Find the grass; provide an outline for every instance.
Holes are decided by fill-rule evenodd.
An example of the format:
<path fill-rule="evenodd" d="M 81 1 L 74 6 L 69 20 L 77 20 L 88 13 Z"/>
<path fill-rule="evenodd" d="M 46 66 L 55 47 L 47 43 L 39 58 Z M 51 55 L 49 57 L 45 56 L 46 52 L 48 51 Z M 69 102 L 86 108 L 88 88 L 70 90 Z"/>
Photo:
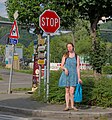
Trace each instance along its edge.
<path fill-rule="evenodd" d="M 13 91 L 17 91 L 15 92 L 20 91 L 30 91 L 32 89 L 30 88 L 15 88 L 13 89 L 11 90 Z"/>
<path fill-rule="evenodd" d="M 3 79 L 0 74 L 0 80 L 4 80 Z"/>
<path fill-rule="evenodd" d="M 32 74 L 33 72 L 33 70 L 31 69 L 27 69 L 29 70 L 14 70 L 15 72 L 19 72 L 28 74 Z"/>
<path fill-rule="evenodd" d="M 16 72 L 19 72 L 28 74 L 32 74 L 33 72 L 33 70 L 28 68 L 28 69 L 23 70 L 25 69 L 18 70 L 12 69 Z M 10 68 L 1 67 L 0 65 L 0 69 L 3 69 L 10 70 Z"/>
<path fill-rule="evenodd" d="M 0 76 L 0 80 L 4 80 L 1 78 Z"/>
<path fill-rule="evenodd" d="M 107 120 L 109 119 L 105 116 L 101 116 L 100 119 L 101 120 Z"/>
<path fill-rule="evenodd" d="M 81 70 L 81 76 L 88 77 L 86 76 L 90 77 L 88 76 L 93 76 L 93 70 Z"/>

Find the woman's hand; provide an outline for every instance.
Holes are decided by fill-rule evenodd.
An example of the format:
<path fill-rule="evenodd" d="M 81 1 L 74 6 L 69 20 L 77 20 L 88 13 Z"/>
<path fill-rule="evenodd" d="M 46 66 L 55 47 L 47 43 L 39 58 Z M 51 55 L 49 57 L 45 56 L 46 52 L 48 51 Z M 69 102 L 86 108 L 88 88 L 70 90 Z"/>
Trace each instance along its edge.
<path fill-rule="evenodd" d="M 68 75 L 68 71 L 67 68 L 64 68 L 65 74 Z"/>
<path fill-rule="evenodd" d="M 81 84 L 82 84 L 82 80 L 80 79 L 77 81 Z"/>

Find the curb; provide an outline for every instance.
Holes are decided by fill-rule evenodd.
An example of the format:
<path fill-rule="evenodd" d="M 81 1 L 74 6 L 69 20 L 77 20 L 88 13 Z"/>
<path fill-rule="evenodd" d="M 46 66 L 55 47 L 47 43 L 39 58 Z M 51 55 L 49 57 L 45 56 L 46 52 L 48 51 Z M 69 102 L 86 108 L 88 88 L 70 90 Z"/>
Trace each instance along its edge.
<path fill-rule="evenodd" d="M 83 112 L 75 111 L 77 112 L 65 111 L 54 111 L 38 110 L 34 110 L 30 109 L 20 108 L 5 106 L 0 105 L 0 111 L 5 112 L 11 112 L 17 114 L 23 114 L 28 116 L 39 117 L 46 117 L 61 118 L 75 118 L 83 120 L 83 119 L 86 120 L 84 119 L 88 120 L 92 120 L 90 119 L 93 118 L 96 120 L 97 118 L 97 120 L 102 117 L 104 117 L 104 116 L 108 118 L 112 118 L 112 112 Z"/>

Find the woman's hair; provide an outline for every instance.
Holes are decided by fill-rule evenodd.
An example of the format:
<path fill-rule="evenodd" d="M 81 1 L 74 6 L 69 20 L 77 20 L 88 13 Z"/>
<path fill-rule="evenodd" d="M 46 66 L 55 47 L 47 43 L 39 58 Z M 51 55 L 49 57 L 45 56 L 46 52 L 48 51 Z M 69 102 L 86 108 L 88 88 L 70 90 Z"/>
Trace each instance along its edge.
<path fill-rule="evenodd" d="M 69 51 L 67 51 L 64 55 L 65 58 L 68 58 L 69 56 Z M 74 47 L 73 43 L 69 42 L 71 43 L 67 43 L 66 46 L 67 48 L 68 44 L 72 45 L 73 49 L 74 52 Z"/>

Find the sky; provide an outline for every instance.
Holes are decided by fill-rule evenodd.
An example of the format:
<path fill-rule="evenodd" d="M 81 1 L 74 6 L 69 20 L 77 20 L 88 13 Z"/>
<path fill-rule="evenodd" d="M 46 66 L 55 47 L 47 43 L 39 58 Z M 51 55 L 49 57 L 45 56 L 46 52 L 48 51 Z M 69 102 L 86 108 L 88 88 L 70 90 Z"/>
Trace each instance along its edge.
<path fill-rule="evenodd" d="M 5 1 L 7 0 L 0 0 L 0 16 L 7 18 L 8 18 L 6 9 L 5 5 Z"/>

